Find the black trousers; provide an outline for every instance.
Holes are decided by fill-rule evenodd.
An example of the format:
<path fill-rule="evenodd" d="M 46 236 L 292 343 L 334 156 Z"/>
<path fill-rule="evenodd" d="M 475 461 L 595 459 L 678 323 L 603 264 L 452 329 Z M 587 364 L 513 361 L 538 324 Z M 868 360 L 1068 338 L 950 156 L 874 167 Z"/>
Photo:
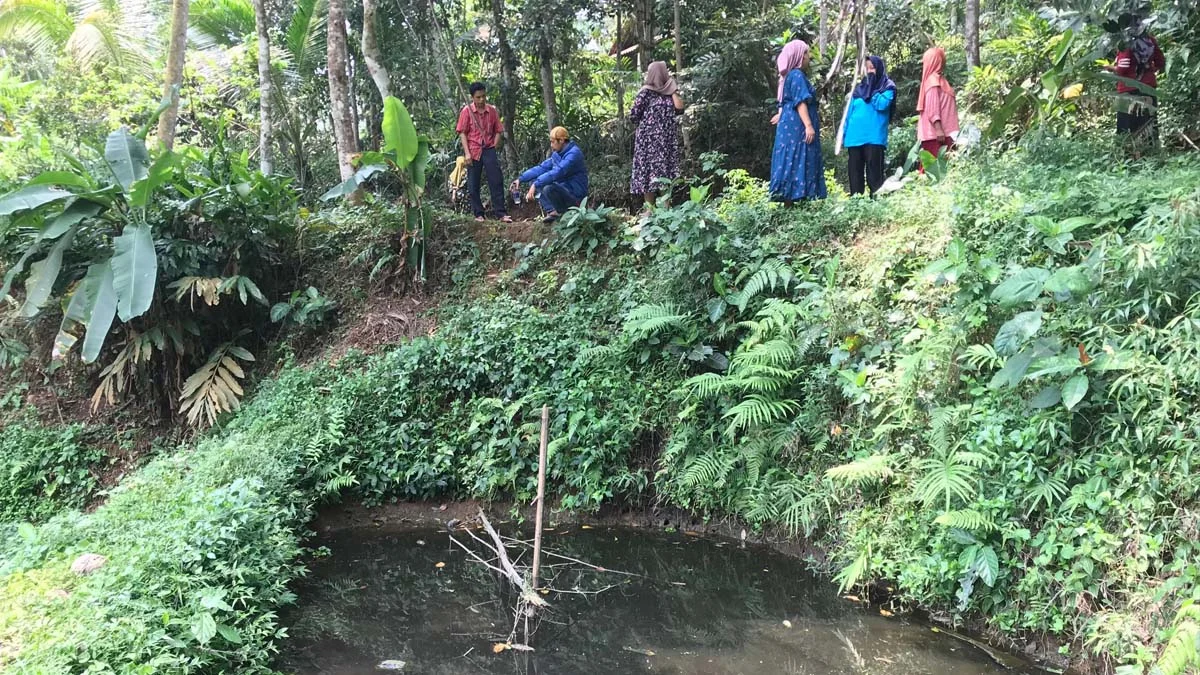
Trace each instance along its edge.
<path fill-rule="evenodd" d="M 561 184 L 555 183 L 551 183 L 546 185 L 542 188 L 540 202 L 544 211 L 548 213 L 552 211 L 561 214 L 565 213 L 568 209 L 578 205 L 581 201 L 575 199 Z"/>
<path fill-rule="evenodd" d="M 881 187 L 884 181 L 884 162 L 885 146 L 879 145 L 863 145 L 848 148 L 848 160 L 850 195 L 863 194 L 868 185 L 872 195 Z"/>
<path fill-rule="evenodd" d="M 1117 116 L 1117 134 L 1130 134 L 1138 138 L 1147 137 L 1157 145 L 1157 97 L 1135 95 L 1129 94 L 1127 100 L 1119 102 Z"/>
<path fill-rule="evenodd" d="M 496 148 L 484 148 L 479 160 L 473 162 L 468 168 L 467 182 L 470 205 L 475 216 L 480 217 L 485 215 L 481 197 L 482 179 L 485 172 L 488 184 L 493 212 L 498 219 L 506 215 L 506 197 L 501 169 Z"/>

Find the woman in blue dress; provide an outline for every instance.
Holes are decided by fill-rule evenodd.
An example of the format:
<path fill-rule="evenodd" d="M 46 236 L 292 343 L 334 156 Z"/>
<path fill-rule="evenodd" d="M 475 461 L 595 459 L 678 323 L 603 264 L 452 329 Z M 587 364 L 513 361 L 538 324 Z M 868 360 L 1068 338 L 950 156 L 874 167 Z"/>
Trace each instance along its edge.
<path fill-rule="evenodd" d="M 803 71 L 809 61 L 809 47 L 804 41 L 793 40 L 784 47 L 777 60 L 780 82 L 778 91 L 779 111 L 771 121 L 778 126 L 774 145 L 769 190 L 773 199 L 789 204 L 800 200 L 825 198 L 827 194 L 821 150 L 816 94 Z"/>

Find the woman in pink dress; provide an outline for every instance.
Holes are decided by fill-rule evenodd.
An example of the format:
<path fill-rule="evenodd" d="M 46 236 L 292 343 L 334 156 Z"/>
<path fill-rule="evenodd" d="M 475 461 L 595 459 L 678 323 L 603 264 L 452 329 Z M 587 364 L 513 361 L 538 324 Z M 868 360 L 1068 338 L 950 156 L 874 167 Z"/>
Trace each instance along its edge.
<path fill-rule="evenodd" d="M 921 149 L 927 151 L 935 157 L 939 156 L 943 149 L 953 147 L 953 135 L 960 131 L 954 90 L 945 78 L 943 72 L 946 58 L 944 49 L 940 47 L 932 47 L 925 52 L 922 59 L 923 70 L 917 104 L 917 110 L 919 114 L 917 131 Z M 923 164 L 920 171 L 924 171 Z"/>

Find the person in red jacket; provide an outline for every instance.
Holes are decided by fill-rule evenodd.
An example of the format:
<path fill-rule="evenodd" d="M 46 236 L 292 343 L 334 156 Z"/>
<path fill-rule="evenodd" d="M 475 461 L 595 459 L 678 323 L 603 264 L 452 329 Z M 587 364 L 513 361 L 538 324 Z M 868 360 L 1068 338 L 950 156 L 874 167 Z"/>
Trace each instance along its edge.
<path fill-rule="evenodd" d="M 1165 68 L 1165 58 L 1157 42 L 1139 21 L 1134 27 L 1129 38 L 1118 53 L 1114 64 L 1108 69 L 1119 77 L 1142 84 L 1151 89 L 1157 89 L 1157 73 Z M 1132 135 L 1157 137 L 1156 116 L 1157 97 L 1152 93 L 1138 87 L 1131 82 L 1119 81 L 1117 85 L 1117 130 L 1119 134 L 1127 133 Z"/>

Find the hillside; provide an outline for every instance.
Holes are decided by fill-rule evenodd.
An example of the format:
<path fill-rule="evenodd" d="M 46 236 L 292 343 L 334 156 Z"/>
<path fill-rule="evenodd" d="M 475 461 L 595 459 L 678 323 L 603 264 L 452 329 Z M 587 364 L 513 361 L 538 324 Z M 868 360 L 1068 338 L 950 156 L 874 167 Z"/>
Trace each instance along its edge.
<path fill-rule="evenodd" d="M 1196 352 L 1200 164 L 1190 157 L 1157 157 L 1114 164 L 1112 147 L 1048 139 L 999 155 L 979 153 L 958 158 L 942 181 L 924 179 L 880 200 L 834 198 L 789 210 L 767 203 L 762 183 L 736 171 L 720 174 L 726 189 L 631 222 L 594 210 L 557 224 L 552 239 L 516 247 L 512 263 L 474 251 L 447 263 L 449 285 L 432 315 L 437 330 L 386 349 L 286 365 L 215 431 L 162 455 L 124 481 L 90 515 L 66 511 L 39 526 L 13 526 L 0 549 L 5 611 L 0 617 L 0 657 L 11 672 L 67 672 L 101 664 L 121 672 L 140 664 L 171 671 L 251 670 L 268 665 L 281 635 L 275 611 L 293 599 L 286 582 L 300 572 L 304 524 L 323 502 L 438 498 L 530 501 L 536 472 L 535 420 L 543 402 L 552 406 L 550 481 L 556 510 L 667 506 L 810 540 L 830 555 L 818 564 L 846 590 L 868 583 L 892 586 L 901 605 L 992 631 L 993 636 L 1088 672 L 1148 667 L 1169 641 L 1187 657 L 1188 619 L 1172 620 L 1194 591 L 1197 494 L 1191 472 Z M 100 552 L 110 563 L 92 576 L 75 577 L 66 568 L 82 552 Z M 44 434 L 39 428 L 9 423 L 5 436 Z M 218 633 L 196 633 L 209 616 Z"/>

